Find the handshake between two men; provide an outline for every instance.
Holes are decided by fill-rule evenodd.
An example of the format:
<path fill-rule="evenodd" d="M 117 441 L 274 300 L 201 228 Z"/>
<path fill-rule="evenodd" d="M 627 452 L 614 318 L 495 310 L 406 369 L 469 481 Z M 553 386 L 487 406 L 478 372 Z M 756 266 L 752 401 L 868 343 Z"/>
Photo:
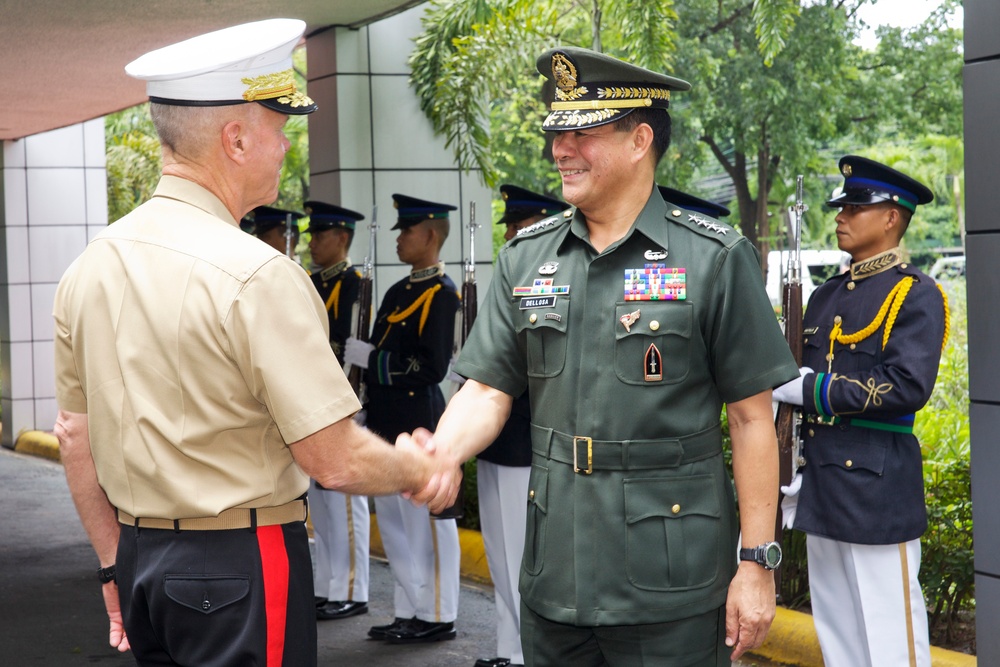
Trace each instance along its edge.
<path fill-rule="evenodd" d="M 460 457 L 449 449 L 435 447 L 429 431 L 419 428 L 412 434 L 399 434 L 394 447 L 350 418 L 344 418 L 289 446 L 293 456 L 302 470 L 325 488 L 358 495 L 389 495 L 401 493 L 415 504 L 426 505 L 431 512 L 440 512 L 455 503 L 462 476 Z"/>

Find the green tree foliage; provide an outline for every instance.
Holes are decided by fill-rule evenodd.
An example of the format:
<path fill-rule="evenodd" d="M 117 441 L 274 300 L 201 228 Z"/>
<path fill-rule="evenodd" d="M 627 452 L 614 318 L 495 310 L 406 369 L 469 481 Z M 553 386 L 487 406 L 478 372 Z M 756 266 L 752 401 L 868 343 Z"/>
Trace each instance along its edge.
<path fill-rule="evenodd" d="M 862 28 L 856 14 L 859 7 L 878 0 L 756 0 L 540 0 L 435 0 L 430 6 L 410 61 L 414 68 L 411 80 L 427 114 L 463 167 L 479 169 L 488 185 L 509 180 L 541 191 L 557 192 L 559 184 L 537 125 L 546 111 L 538 96 L 541 85 L 533 61 L 545 48 L 558 44 L 597 47 L 617 57 L 691 80 L 694 88 L 673 100 L 674 142 L 658 173 L 658 180 L 686 189 L 723 171 L 729 184 L 702 195 L 732 194 L 733 223 L 765 253 L 784 233 L 783 214 L 796 173 L 806 174 L 810 203 L 805 240 L 814 244 L 831 242 L 831 216 L 821 205 L 837 182 L 836 156 L 871 146 L 889 135 L 906 147 L 924 134 L 956 138 L 961 132 L 961 33 L 946 27 L 945 19 L 959 0 L 948 0 L 925 24 L 913 30 L 881 28 L 879 49 L 871 53 L 852 43 Z M 959 186 L 947 188 L 943 199 L 960 213 L 960 169 L 946 172 Z"/>
<path fill-rule="evenodd" d="M 106 162 L 108 205 L 108 221 L 112 222 L 124 216 L 151 196 L 158 180 L 161 168 L 160 146 L 149 115 L 148 104 L 142 104 L 105 117 Z"/>

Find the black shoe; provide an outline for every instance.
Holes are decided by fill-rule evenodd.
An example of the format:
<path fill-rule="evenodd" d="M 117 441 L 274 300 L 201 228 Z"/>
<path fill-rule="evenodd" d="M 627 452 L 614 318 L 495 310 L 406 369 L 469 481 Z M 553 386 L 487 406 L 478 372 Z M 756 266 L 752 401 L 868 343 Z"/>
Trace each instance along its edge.
<path fill-rule="evenodd" d="M 403 644 L 424 643 L 451 640 L 457 636 L 452 622 L 443 623 L 429 622 L 414 618 L 407 622 L 398 629 L 387 632 L 387 639 L 390 644 Z"/>
<path fill-rule="evenodd" d="M 473 667 L 507 667 L 511 665 L 510 659 L 498 657 L 493 659 L 477 659 Z"/>
<path fill-rule="evenodd" d="M 377 640 L 386 640 L 389 631 L 394 631 L 400 628 L 411 619 L 407 619 L 396 617 L 392 624 L 373 626 L 368 630 L 368 637 Z"/>
<path fill-rule="evenodd" d="M 318 597 L 314 597 L 314 602 L 316 607 L 318 608 L 322 607 L 327 604 L 328 600 L 326 598 Z"/>
<path fill-rule="evenodd" d="M 328 620 L 345 618 L 368 613 L 368 606 L 367 602 L 344 601 L 329 601 L 323 607 L 318 607 L 316 615 L 318 620 Z"/>

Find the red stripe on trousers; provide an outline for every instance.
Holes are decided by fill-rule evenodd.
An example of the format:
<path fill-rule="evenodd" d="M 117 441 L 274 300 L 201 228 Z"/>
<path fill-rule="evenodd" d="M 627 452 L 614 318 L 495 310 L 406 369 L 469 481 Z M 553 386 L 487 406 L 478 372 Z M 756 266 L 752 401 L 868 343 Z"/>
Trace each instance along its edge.
<path fill-rule="evenodd" d="M 281 525 L 258 527 L 256 530 L 261 558 L 264 587 L 267 641 L 267 667 L 281 667 L 283 660 L 288 597 L 289 564 Z"/>

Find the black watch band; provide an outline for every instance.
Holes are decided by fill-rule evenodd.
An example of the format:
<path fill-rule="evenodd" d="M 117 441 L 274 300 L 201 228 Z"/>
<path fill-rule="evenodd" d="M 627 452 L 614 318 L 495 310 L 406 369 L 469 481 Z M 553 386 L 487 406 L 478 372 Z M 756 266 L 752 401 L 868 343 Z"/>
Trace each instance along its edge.
<path fill-rule="evenodd" d="M 755 562 L 760 565 L 765 569 L 770 571 L 776 569 L 780 566 L 782 558 L 782 552 L 778 543 L 772 541 L 753 548 L 741 548 L 739 554 L 740 560 Z"/>
<path fill-rule="evenodd" d="M 97 573 L 97 577 L 102 585 L 111 582 L 116 582 L 116 565 L 114 564 L 106 568 L 98 568 Z"/>

